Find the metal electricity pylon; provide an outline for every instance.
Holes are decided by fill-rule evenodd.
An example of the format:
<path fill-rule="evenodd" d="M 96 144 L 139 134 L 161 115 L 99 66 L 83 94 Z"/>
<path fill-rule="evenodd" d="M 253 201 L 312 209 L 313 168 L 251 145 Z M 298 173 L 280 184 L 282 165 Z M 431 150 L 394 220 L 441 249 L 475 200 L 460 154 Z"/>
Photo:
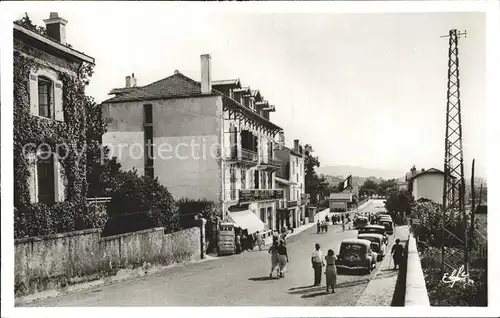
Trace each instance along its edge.
<path fill-rule="evenodd" d="M 449 38 L 448 82 L 447 91 L 445 146 L 444 175 L 443 198 L 441 216 L 442 235 L 441 258 L 441 270 L 444 272 L 447 268 L 452 270 L 463 264 L 466 273 L 468 273 L 467 232 L 467 218 L 465 208 L 465 184 L 463 158 L 462 135 L 462 127 L 459 72 L 458 41 L 461 35 L 466 35 L 466 30 L 463 34 L 454 29 L 449 31 L 449 35 L 443 36 Z M 464 239 L 459 238 L 457 234 L 452 232 L 452 228 L 448 226 L 454 219 L 459 217 L 462 214 L 464 225 Z M 449 238 L 458 242 L 463 248 L 464 255 L 460 255 L 460 249 L 451 249 L 446 245 L 450 242 Z M 455 262 L 451 262 L 452 257 Z"/>

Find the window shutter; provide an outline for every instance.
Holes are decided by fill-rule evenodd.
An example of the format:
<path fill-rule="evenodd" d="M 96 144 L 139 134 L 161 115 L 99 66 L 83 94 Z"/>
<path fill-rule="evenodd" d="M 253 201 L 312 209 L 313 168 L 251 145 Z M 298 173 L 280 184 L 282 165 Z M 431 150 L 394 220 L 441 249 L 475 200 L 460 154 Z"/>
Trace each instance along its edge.
<path fill-rule="evenodd" d="M 39 105 L 38 86 L 38 77 L 35 73 L 31 72 L 29 76 L 29 88 L 30 108 L 30 114 L 38 116 L 39 114 L 38 103 Z"/>
<path fill-rule="evenodd" d="M 37 186 L 38 188 L 37 179 L 36 158 L 35 153 L 28 153 L 27 155 L 28 163 L 28 167 L 30 175 L 28 179 L 28 185 L 30 198 L 30 202 L 33 203 L 37 203 L 38 201 L 38 193 Z"/>
<path fill-rule="evenodd" d="M 65 199 L 65 186 L 63 168 L 57 156 L 58 155 L 54 155 L 54 188 L 55 202 L 63 202 Z"/>
<path fill-rule="evenodd" d="M 55 81 L 54 84 L 54 104 L 55 115 L 54 119 L 58 121 L 64 121 L 63 104 L 63 86 L 62 81 Z"/>

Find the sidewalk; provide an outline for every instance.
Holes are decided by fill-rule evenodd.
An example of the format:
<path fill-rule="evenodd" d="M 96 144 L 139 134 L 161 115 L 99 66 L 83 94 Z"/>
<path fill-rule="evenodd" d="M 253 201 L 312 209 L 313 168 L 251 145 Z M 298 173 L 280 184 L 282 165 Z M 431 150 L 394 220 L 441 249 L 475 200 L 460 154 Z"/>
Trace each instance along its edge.
<path fill-rule="evenodd" d="M 392 304 L 398 278 L 399 270 L 394 270 L 392 269 L 394 265 L 390 252 L 396 238 L 400 239 L 403 245 L 407 244 L 409 232 L 408 226 L 402 226 L 397 228 L 396 229 L 395 236 L 388 246 L 387 253 L 379 269 L 375 274 L 356 304 L 356 306 L 391 306 Z"/>

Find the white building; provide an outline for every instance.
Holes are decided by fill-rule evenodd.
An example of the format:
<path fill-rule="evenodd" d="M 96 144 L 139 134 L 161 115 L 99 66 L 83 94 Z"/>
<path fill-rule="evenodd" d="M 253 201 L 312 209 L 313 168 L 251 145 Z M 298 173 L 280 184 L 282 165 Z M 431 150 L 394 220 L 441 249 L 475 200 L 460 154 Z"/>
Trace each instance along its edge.
<path fill-rule="evenodd" d="M 422 169 L 418 173 L 416 169 L 412 169 L 408 175 L 407 173 L 408 190 L 413 196 L 416 201 L 421 198 L 425 198 L 442 205 L 443 194 L 444 180 L 444 172 L 434 168 L 431 168 L 426 170 Z"/>

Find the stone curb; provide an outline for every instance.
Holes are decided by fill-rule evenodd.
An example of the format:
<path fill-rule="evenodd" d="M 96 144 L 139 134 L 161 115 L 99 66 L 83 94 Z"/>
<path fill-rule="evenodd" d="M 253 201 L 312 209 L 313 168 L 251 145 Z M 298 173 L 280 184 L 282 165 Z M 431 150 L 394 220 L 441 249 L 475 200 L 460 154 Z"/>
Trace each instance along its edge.
<path fill-rule="evenodd" d="M 430 305 L 429 299 L 426 287 L 425 280 L 420 260 L 414 235 L 410 232 L 408 243 L 408 249 L 407 272 L 406 279 L 405 306 L 422 306 L 429 307 Z"/>

